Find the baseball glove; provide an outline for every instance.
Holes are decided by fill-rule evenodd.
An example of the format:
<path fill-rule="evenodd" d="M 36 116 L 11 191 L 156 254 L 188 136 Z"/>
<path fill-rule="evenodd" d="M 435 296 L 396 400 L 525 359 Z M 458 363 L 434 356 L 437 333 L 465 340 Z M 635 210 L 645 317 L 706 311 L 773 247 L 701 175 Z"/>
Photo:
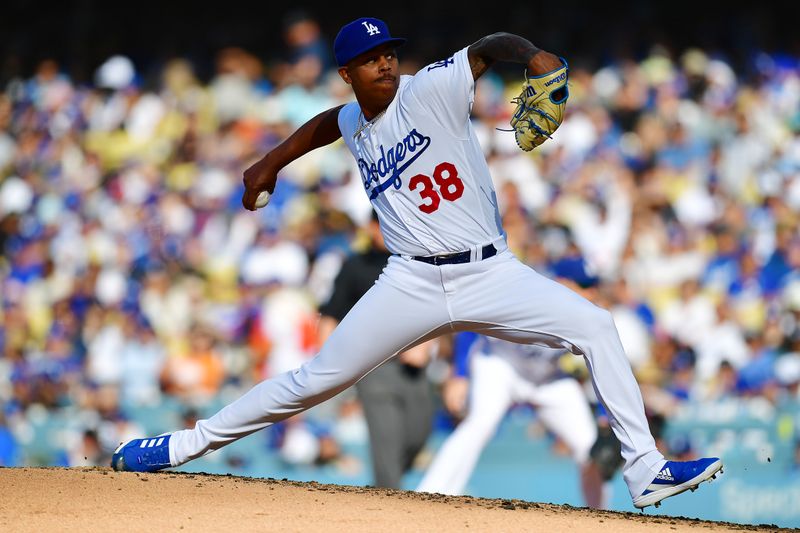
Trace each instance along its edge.
<path fill-rule="evenodd" d="M 560 58 L 564 66 L 545 74 L 532 77 L 526 77 L 521 94 L 513 100 L 517 107 L 511 119 L 510 123 L 515 132 L 516 142 L 522 150 L 529 151 L 540 145 L 549 138 L 562 123 L 564 111 L 569 94 L 567 85 L 568 79 L 568 65 L 564 59 Z"/>

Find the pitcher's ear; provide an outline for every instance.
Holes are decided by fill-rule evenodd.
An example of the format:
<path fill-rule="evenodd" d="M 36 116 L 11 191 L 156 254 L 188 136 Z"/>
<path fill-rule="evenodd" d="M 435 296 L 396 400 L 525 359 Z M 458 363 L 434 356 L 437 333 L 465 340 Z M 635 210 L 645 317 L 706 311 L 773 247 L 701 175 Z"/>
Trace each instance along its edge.
<path fill-rule="evenodd" d="M 337 70 L 340 76 L 347 84 L 351 84 L 351 79 L 347 67 L 341 67 Z"/>

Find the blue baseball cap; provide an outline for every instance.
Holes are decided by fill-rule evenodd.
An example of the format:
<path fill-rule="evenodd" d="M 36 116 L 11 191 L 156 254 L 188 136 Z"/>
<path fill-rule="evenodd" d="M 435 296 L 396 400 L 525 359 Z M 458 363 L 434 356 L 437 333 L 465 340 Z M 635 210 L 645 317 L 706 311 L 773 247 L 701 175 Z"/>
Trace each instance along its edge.
<path fill-rule="evenodd" d="M 402 38 L 393 38 L 390 34 L 387 24 L 379 19 L 368 17 L 363 17 L 347 24 L 341 28 L 334 41 L 334 52 L 338 66 L 343 66 L 356 57 L 378 46 L 388 43 L 399 47 L 407 41 Z"/>

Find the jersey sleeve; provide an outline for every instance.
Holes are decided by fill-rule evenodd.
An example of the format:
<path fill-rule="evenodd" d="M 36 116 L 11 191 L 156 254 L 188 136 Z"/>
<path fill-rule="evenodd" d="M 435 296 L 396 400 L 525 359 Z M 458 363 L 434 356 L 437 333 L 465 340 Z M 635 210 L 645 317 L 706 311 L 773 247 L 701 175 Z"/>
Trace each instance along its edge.
<path fill-rule="evenodd" d="M 416 100 L 416 104 L 422 107 L 428 117 L 439 122 L 456 136 L 463 139 L 468 136 L 469 117 L 474 99 L 474 88 L 475 84 L 468 57 L 468 48 L 465 47 L 450 57 L 430 64 L 419 71 L 410 82 L 409 89 Z"/>

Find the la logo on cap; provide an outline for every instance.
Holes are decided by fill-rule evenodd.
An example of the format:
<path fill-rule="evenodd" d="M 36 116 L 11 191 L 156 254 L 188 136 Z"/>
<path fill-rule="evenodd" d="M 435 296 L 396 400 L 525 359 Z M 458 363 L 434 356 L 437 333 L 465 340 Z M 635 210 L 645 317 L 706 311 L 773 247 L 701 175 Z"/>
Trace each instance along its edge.
<path fill-rule="evenodd" d="M 373 36 L 377 34 L 380 34 L 380 31 L 378 27 L 368 21 L 363 21 L 362 23 L 366 29 L 368 33 L 369 36 Z"/>

